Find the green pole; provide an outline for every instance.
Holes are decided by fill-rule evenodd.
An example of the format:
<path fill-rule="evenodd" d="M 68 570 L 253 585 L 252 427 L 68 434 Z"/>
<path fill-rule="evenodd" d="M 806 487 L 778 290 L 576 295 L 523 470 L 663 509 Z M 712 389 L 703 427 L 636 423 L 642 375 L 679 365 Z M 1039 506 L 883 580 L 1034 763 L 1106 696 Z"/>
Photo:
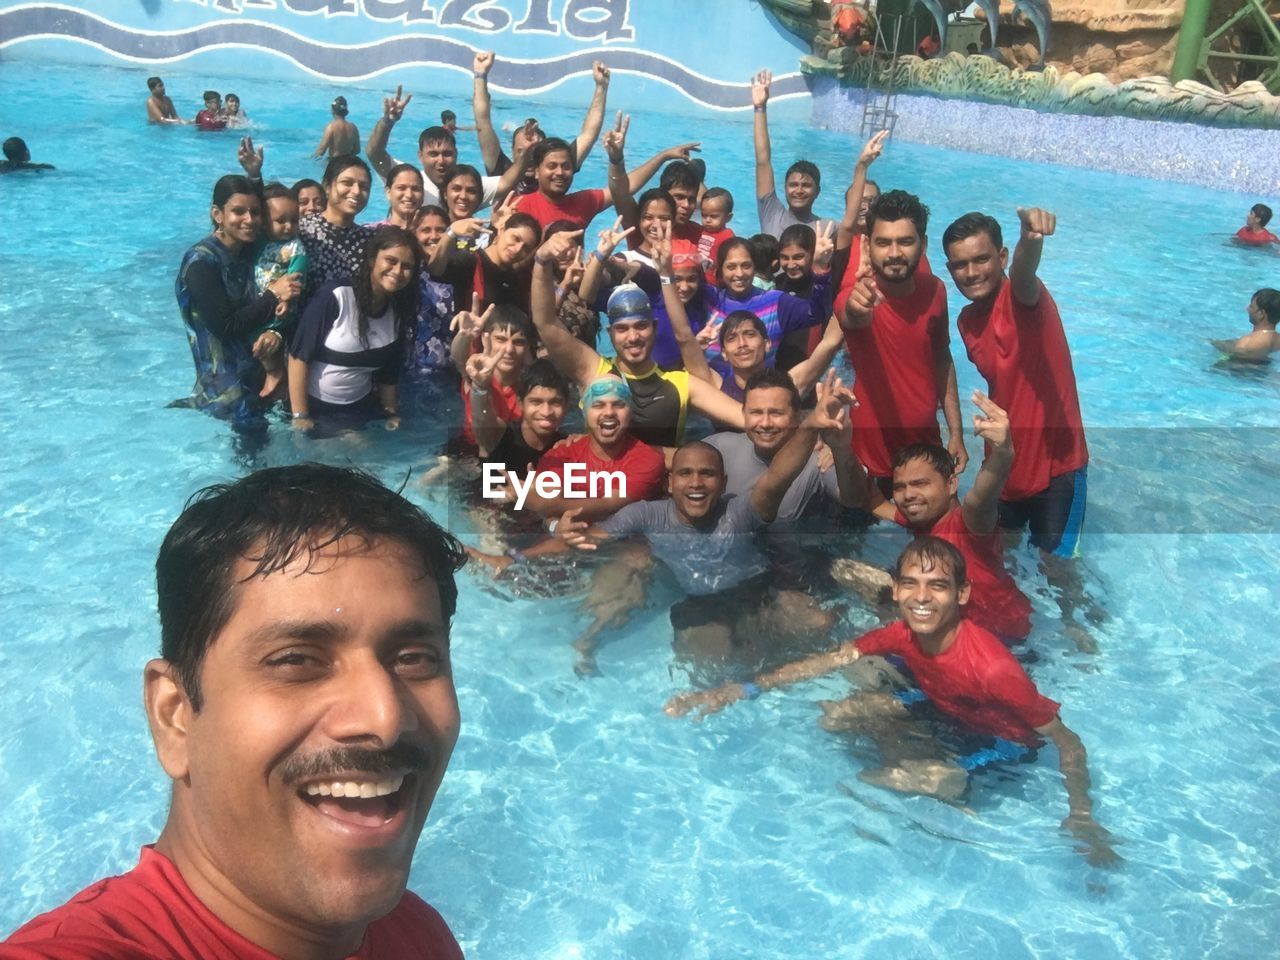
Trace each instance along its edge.
<path fill-rule="evenodd" d="M 1183 19 L 1180 29 L 1170 79 L 1174 83 L 1194 77 L 1199 66 L 1201 50 L 1205 39 L 1212 0 L 1186 0 Z"/>

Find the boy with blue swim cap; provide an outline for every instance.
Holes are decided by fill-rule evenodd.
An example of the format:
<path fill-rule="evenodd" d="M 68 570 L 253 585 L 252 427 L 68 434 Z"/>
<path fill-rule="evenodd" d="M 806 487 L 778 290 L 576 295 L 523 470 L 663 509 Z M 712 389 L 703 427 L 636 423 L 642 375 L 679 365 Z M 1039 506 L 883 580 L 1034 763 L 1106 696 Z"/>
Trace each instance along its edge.
<path fill-rule="evenodd" d="M 967 790 L 969 772 L 991 763 L 1021 759 L 1049 739 L 1057 748 L 1071 812 L 1062 825 L 1083 844 L 1082 851 L 1094 865 L 1112 865 L 1120 860 L 1109 845 L 1110 835 L 1093 819 L 1087 756 L 1079 737 L 1061 722 L 1058 704 L 1042 695 L 999 639 L 963 616 L 971 592 L 964 557 L 952 544 L 930 535 L 911 542 L 897 560 L 892 591 L 902 619 L 827 651 L 785 665 L 745 683 L 730 683 L 714 689 L 677 695 L 666 704 L 667 713 L 676 717 L 697 709 L 703 717 L 741 699 L 755 699 L 765 691 L 809 680 L 851 665 L 866 655 L 895 655 L 903 659 L 919 687 L 900 695 L 884 692 L 862 692 L 840 702 L 822 701 L 824 729 L 863 732 L 876 738 L 886 761 L 882 767 L 860 773 L 860 779 L 892 790 L 956 800 Z M 965 731 L 985 738 L 975 751 L 969 742 L 961 754 L 931 736 L 906 738 L 911 755 L 904 756 L 900 738 L 883 738 L 886 723 L 899 728 L 914 715 L 907 708 L 926 702 Z M 938 752 L 922 759 L 919 748 L 932 740 Z"/>

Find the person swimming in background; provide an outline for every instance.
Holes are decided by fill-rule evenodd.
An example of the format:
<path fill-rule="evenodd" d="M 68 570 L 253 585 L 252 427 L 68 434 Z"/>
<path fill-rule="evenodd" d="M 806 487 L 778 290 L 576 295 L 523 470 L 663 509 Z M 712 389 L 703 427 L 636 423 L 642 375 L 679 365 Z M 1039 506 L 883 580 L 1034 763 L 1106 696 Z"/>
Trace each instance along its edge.
<path fill-rule="evenodd" d="M 46 163 L 32 163 L 30 152 L 24 140 L 18 137 L 11 137 L 4 141 L 2 149 L 4 158 L 0 163 L 0 173 L 9 173 L 27 171 L 39 172 L 56 169 L 53 165 Z"/>
<path fill-rule="evenodd" d="M 198 129 L 202 131 L 219 131 L 225 129 L 228 123 L 222 108 L 222 97 L 217 91 L 206 90 L 203 95 L 204 109 L 198 112 L 194 122 Z"/>
<path fill-rule="evenodd" d="M 338 95 L 331 104 L 332 119 L 326 126 L 323 132 L 322 139 L 312 156 L 317 159 L 323 157 L 327 152 L 330 158 L 349 155 L 354 156 L 359 155 L 361 142 L 358 129 L 355 124 L 346 119 L 349 110 L 346 98 Z"/>
<path fill-rule="evenodd" d="M 1246 217 L 1246 224 L 1235 234 L 1234 238 L 1237 243 L 1249 246 L 1263 246 L 1274 243 L 1280 243 L 1280 237 L 1266 229 L 1267 225 L 1270 221 L 1273 213 L 1270 207 L 1262 203 L 1258 203 L 1251 207 Z"/>
<path fill-rule="evenodd" d="M 441 126 L 450 132 L 455 134 L 459 131 L 468 132 L 473 132 L 479 129 L 475 126 L 459 126 L 457 122 L 457 116 L 454 111 L 446 109 L 441 112 Z"/>
<path fill-rule="evenodd" d="M 227 128 L 242 128 L 250 126 L 251 121 L 241 108 L 240 98 L 235 93 L 228 93 L 225 98 L 225 105 L 224 116 Z"/>
<path fill-rule="evenodd" d="M 1280 320 L 1280 291 L 1272 288 L 1262 288 L 1255 292 L 1248 305 L 1247 311 L 1253 331 L 1236 339 L 1210 339 L 1210 344 L 1231 360 L 1258 363 L 1270 362 L 1270 354 L 1280 350 L 1280 336 L 1277 332 L 1277 324 Z"/>
<path fill-rule="evenodd" d="M 147 85 L 150 92 L 146 102 L 148 123 L 182 125 L 186 123 L 178 114 L 170 97 L 166 94 L 164 82 L 160 77 L 154 76 L 147 79 Z"/>

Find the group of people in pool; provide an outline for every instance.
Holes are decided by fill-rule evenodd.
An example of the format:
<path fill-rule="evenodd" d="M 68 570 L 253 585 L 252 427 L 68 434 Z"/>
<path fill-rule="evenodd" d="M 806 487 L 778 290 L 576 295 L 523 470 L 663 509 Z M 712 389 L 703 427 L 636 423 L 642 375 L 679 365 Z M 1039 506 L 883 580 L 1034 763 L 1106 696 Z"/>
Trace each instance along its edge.
<path fill-rule="evenodd" d="M 183 125 L 191 124 L 203 131 L 216 131 L 241 128 L 250 126 L 250 120 L 242 108 L 240 98 L 235 93 L 228 93 L 224 101 L 221 94 L 214 90 L 205 90 L 202 96 L 203 108 L 189 121 L 180 116 L 171 98 L 167 93 L 163 79 L 157 75 L 147 78 L 149 94 L 145 103 L 148 122 L 155 124 Z"/>
<path fill-rule="evenodd" d="M 434 125 L 419 134 L 417 165 L 392 158 L 387 147 L 412 98 L 397 88 L 365 143 L 368 162 L 350 153 L 331 157 L 320 182 L 263 183 L 264 153 L 245 138 L 238 154 L 246 174 L 219 178 L 210 207 L 214 230 L 183 256 L 176 287 L 197 370 L 194 403 L 246 430 L 263 429 L 272 403 L 282 401 L 295 428 L 324 437 L 377 422 L 396 430 L 402 417 L 401 388 L 458 378 L 459 401 L 452 457 L 476 464 L 493 505 L 547 522 L 543 537 L 474 556 L 509 577 L 551 555 L 609 547 L 592 574 L 591 625 L 577 642 L 579 672 L 595 672 L 598 640 L 644 602 L 659 558 L 685 595 L 670 611 L 680 652 L 721 663 L 775 665 L 759 677 L 672 701 L 671 710 L 710 709 L 788 681 L 775 659 L 829 633 L 837 614 L 812 594 L 812 564 L 779 562 L 778 546 L 813 510 L 872 515 L 900 525 L 917 538 L 892 572 L 843 556 L 829 574 L 902 619 L 855 649 L 875 659 L 859 671 L 867 690 L 830 714 L 881 741 L 885 767 L 866 776 L 889 786 L 959 797 L 971 769 L 1027 755 L 1048 737 L 1059 749 L 1071 803 L 1069 823 L 1096 860 L 1111 858 L 1105 832 L 1092 820 L 1083 750 L 1007 649 L 1029 635 L 1031 604 L 1005 568 L 1002 535 L 1025 528 L 1060 599 L 1066 630 L 1083 647 L 1093 642 L 1081 620 L 1106 616 L 1084 592 L 1074 560 L 1085 513 L 1088 455 L 1069 349 L 1056 304 L 1037 274 L 1045 241 L 1056 233 L 1056 216 L 1039 208 L 1020 209 L 1013 254 L 995 217 L 968 213 L 942 231 L 947 271 L 966 301 L 956 327 L 989 389 L 974 394 L 973 425 L 987 452 L 963 500 L 958 481 L 968 466 L 944 285 L 925 257 L 929 209 L 911 192 L 882 189 L 867 175 L 886 145 L 879 133 L 860 150 L 839 219 L 815 215 L 822 173 L 803 159 L 786 169 L 778 196 L 767 121 L 771 77 L 764 71 L 753 80 L 756 203 L 762 234 L 746 239 L 733 233 L 734 200 L 691 155 L 698 143 L 677 144 L 633 166 L 626 160 L 627 116 L 603 129 L 610 72 L 595 65 L 595 93 L 575 138 L 549 137 L 533 119 L 515 128 L 506 153 L 493 127 L 487 79 L 494 55 L 474 59 L 473 107 L 485 171 L 460 163 L 453 131 Z M 884 737 L 886 711 L 860 712 L 885 694 L 918 719 L 949 718 L 982 743 L 930 741 L 933 755 L 921 758 L 919 736 Z M 602 133 L 608 168 L 606 188 L 573 190 L 577 170 Z M 356 222 L 369 203 L 375 170 L 385 188 L 386 216 L 375 224 Z M 592 247 L 584 238 L 590 221 L 612 205 L 615 214 Z M 843 347 L 855 376 L 850 390 L 830 367 Z M 564 435 L 574 398 L 582 409 L 581 433 Z M 596 349 L 603 314 L 612 356 Z M 827 664 L 853 659 L 847 646 Z"/>

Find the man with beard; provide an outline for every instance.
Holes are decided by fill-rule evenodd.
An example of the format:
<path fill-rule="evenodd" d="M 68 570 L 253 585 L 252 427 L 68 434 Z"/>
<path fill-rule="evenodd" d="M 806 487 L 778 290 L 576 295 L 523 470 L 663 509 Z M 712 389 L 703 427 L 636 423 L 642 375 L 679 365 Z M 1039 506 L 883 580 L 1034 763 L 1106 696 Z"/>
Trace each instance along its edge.
<path fill-rule="evenodd" d="M 916 196 L 895 189 L 879 196 L 868 213 L 869 235 L 863 244 L 858 270 L 849 272 L 836 299 L 836 313 L 846 331 L 846 344 L 855 374 L 854 394 L 859 404 L 853 409 L 853 450 L 885 497 L 889 497 L 893 452 L 910 443 L 941 443 L 936 410 L 942 406 L 949 433 L 947 448 L 955 459 L 957 474 L 967 465 L 954 364 L 951 356 L 946 293 L 940 279 L 916 272 L 926 243 L 928 211 Z"/>

